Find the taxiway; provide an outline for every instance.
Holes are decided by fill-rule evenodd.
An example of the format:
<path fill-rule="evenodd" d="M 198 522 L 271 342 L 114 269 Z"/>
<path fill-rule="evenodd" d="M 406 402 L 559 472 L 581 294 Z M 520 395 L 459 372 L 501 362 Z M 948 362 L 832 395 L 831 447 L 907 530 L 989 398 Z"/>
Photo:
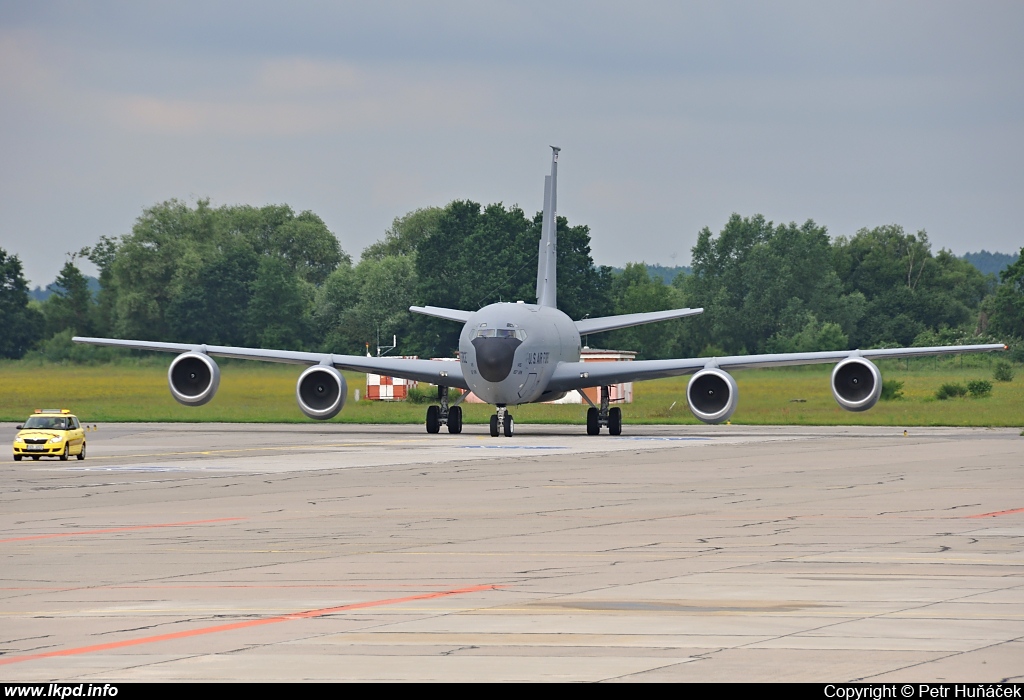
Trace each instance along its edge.
<path fill-rule="evenodd" d="M 684 681 L 1020 681 L 1024 676 L 1024 442 L 1017 429 L 859 428 L 626 426 L 623 437 L 587 437 L 580 426 L 519 426 L 515 439 L 491 439 L 479 425 L 458 436 L 425 434 L 421 426 L 120 424 L 89 433 L 86 461 L 6 461 L 0 480 L 0 680 L 90 682 L 167 680 Z"/>

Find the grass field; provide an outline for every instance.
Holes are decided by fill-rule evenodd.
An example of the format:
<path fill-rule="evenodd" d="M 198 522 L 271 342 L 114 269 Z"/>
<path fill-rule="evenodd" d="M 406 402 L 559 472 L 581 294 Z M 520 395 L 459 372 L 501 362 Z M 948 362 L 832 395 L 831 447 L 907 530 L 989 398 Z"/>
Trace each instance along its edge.
<path fill-rule="evenodd" d="M 0 421 L 22 421 L 36 407 L 70 407 L 84 422 L 308 422 L 295 403 L 295 382 L 302 368 L 295 366 L 233 361 L 221 362 L 222 374 L 219 392 L 209 404 L 196 408 L 181 406 L 172 399 L 167 388 L 167 359 L 161 357 L 101 366 L 84 366 L 23 362 L 0 362 Z M 984 398 L 957 398 L 939 402 L 933 396 L 942 383 L 992 378 L 992 358 L 971 357 L 962 362 L 952 358 L 881 362 L 882 377 L 904 382 L 904 399 L 879 402 L 872 410 L 855 414 L 839 409 L 829 390 L 830 365 L 735 372 L 739 390 L 739 406 L 731 422 L 742 424 L 945 426 L 1024 426 L 1024 372 L 1018 365 L 1013 382 L 993 382 L 993 394 Z M 633 404 L 623 406 L 625 424 L 696 424 L 685 403 L 686 377 L 635 383 Z M 365 397 L 365 374 L 345 373 L 349 386 L 349 403 L 334 421 L 345 423 L 420 423 L 424 420 L 425 405 L 351 400 L 354 389 Z M 585 405 L 526 405 L 512 410 L 519 423 L 585 423 Z M 465 404 L 464 422 L 486 424 L 494 408 L 477 404 Z"/>

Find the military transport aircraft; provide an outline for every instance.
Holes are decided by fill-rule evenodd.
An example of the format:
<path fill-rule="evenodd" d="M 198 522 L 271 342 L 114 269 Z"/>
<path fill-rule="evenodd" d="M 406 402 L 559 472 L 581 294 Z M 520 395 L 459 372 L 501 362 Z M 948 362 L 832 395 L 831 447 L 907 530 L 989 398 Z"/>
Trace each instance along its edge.
<path fill-rule="evenodd" d="M 692 374 L 685 393 L 692 414 L 707 424 L 727 421 L 738 406 L 737 384 L 728 371 L 737 369 L 837 362 L 831 377 L 832 392 L 839 405 L 847 411 L 863 411 L 873 407 L 881 395 L 882 378 L 872 358 L 900 358 L 942 354 L 1004 350 L 1004 344 L 772 354 L 723 357 L 591 363 L 581 363 L 581 336 L 699 314 L 704 310 L 688 308 L 572 321 L 556 305 L 556 184 L 559 147 L 552 147 L 551 174 L 545 178 L 544 205 L 536 288 L 537 303 L 495 303 L 476 311 L 413 306 L 410 311 L 462 323 L 457 361 L 373 357 L 145 341 L 75 337 L 78 343 L 180 353 L 169 366 L 168 378 L 171 395 L 183 405 L 200 406 L 212 399 L 219 385 L 220 372 L 213 356 L 307 365 L 297 380 L 296 395 L 300 410 L 311 419 L 326 420 L 339 414 L 347 397 L 347 383 L 339 370 L 367 372 L 436 384 L 439 402 L 426 410 L 426 432 L 438 433 L 443 424 L 451 434 L 463 431 L 461 403 L 470 391 L 497 409 L 490 419 L 490 435 L 512 437 L 515 425 L 508 406 L 554 400 L 576 390 L 589 405 L 586 433 L 597 436 L 604 426 L 612 436 L 622 431 L 622 409 L 608 406 L 610 384 Z M 595 405 L 582 389 L 600 386 L 600 405 Z M 454 402 L 449 402 L 449 388 L 464 390 Z"/>

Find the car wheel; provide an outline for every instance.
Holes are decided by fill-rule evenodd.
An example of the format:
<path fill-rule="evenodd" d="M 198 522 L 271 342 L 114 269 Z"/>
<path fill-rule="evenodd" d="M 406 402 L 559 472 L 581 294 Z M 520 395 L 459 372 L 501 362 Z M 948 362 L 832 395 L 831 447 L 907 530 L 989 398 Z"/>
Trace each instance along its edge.
<path fill-rule="evenodd" d="M 66 441 L 64 449 L 59 458 L 62 461 L 67 461 L 69 457 L 69 446 Z"/>
<path fill-rule="evenodd" d="M 22 455 L 18 455 L 16 453 L 13 457 L 14 461 L 21 461 L 22 459 Z"/>
<path fill-rule="evenodd" d="M 37 462 L 40 458 L 40 456 L 36 455 L 32 455 L 32 459 Z"/>
<path fill-rule="evenodd" d="M 77 455 L 77 459 L 81 461 L 85 459 L 86 455 L 86 444 L 83 442 L 80 453 Z"/>

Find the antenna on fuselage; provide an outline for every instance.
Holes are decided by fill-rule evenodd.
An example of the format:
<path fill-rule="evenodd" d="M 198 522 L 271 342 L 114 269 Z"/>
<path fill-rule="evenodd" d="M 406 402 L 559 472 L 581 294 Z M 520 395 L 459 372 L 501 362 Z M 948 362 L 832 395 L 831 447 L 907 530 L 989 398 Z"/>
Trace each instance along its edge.
<path fill-rule="evenodd" d="M 557 199 L 557 164 L 560 147 L 552 146 L 551 174 L 545 177 L 544 206 L 542 222 L 542 233 L 539 245 L 537 291 L 537 305 L 554 308 L 557 306 L 556 281 L 557 241 L 556 223 Z"/>

